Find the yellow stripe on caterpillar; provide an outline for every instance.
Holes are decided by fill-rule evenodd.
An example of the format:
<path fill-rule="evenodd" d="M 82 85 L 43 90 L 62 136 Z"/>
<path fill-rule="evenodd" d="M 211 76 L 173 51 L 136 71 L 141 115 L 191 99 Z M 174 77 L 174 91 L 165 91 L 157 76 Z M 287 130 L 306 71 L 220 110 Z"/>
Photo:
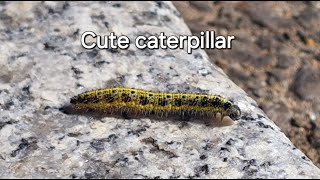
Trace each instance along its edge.
<path fill-rule="evenodd" d="M 228 116 L 233 120 L 237 120 L 241 117 L 241 112 L 238 106 L 233 104 L 233 102 L 218 95 L 195 94 L 187 93 L 177 93 L 155 92 L 131 88 L 116 87 L 114 88 L 110 88 L 88 91 L 71 98 L 70 103 L 74 105 L 75 108 L 82 109 L 93 109 L 107 112 L 120 111 L 136 112 L 138 114 L 146 114 L 167 115 L 191 115 L 196 117 L 201 116 L 214 116 L 219 112 L 221 115 L 221 120 L 224 116 Z"/>

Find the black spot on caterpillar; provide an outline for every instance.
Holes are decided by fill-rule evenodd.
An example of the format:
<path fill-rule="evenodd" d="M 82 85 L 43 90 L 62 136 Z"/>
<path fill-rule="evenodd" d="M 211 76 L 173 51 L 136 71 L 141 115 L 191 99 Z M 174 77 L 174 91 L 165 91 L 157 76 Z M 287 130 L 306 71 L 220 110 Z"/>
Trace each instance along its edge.
<path fill-rule="evenodd" d="M 221 115 L 221 121 L 224 116 L 228 116 L 234 121 L 239 119 L 241 115 L 241 112 L 238 106 L 231 101 L 224 98 L 219 95 L 196 94 L 178 93 L 152 92 L 138 89 L 117 87 L 115 88 L 110 88 L 88 91 L 71 98 L 70 103 L 74 106 L 72 107 L 79 110 L 96 111 L 101 111 L 109 113 L 118 112 L 133 113 L 147 115 L 165 116 L 166 117 L 172 115 L 202 117 L 206 116 L 209 117 L 215 117 L 219 112 Z"/>

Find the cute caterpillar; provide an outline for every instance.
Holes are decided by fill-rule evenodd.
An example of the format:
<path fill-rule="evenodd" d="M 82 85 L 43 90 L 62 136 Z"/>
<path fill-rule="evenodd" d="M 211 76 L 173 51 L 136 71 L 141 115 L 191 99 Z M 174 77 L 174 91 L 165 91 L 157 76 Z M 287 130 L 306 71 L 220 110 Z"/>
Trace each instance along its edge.
<path fill-rule="evenodd" d="M 154 92 L 137 89 L 117 87 L 115 88 L 110 88 L 88 91 L 71 98 L 70 103 L 77 109 L 87 109 L 113 113 L 113 111 L 130 112 L 135 112 L 138 114 L 150 115 L 155 114 L 159 116 L 178 115 L 182 116 L 189 115 L 197 117 L 202 116 L 215 117 L 217 113 L 221 113 L 221 121 L 224 116 L 228 116 L 234 121 L 240 119 L 241 112 L 238 106 L 233 104 L 233 102 L 218 95 L 192 94 L 180 93 L 172 93 Z"/>

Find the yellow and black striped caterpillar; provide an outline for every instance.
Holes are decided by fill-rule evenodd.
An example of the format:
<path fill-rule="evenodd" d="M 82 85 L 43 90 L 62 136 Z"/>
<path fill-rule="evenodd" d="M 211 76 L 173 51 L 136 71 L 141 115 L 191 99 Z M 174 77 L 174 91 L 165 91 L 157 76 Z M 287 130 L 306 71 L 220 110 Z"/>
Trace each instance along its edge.
<path fill-rule="evenodd" d="M 118 111 L 125 112 L 135 112 L 138 114 L 148 115 L 153 114 L 160 116 L 177 115 L 185 116 L 184 115 L 197 117 L 202 116 L 215 117 L 217 113 L 221 113 L 221 121 L 224 116 L 228 116 L 233 120 L 237 120 L 240 118 L 241 112 L 238 106 L 231 101 L 224 98 L 218 95 L 192 94 L 182 93 L 174 93 L 154 92 L 131 88 L 115 87 L 117 88 L 110 88 L 88 91 L 71 98 L 70 103 L 77 109 L 90 109 L 108 112 Z"/>

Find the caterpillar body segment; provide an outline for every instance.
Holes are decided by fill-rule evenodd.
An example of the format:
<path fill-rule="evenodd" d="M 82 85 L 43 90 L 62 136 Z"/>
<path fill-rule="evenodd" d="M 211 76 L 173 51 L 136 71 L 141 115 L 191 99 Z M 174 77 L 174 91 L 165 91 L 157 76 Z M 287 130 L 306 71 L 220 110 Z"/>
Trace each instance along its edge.
<path fill-rule="evenodd" d="M 233 120 L 237 120 L 241 117 L 241 112 L 238 106 L 231 101 L 224 98 L 219 95 L 193 94 L 189 93 L 177 93 L 155 92 L 138 89 L 130 88 L 114 87 L 116 88 L 110 88 L 88 91 L 71 98 L 70 103 L 74 105 L 75 108 L 82 109 L 91 109 L 108 112 L 118 111 L 123 112 L 127 112 L 146 115 L 154 114 L 158 116 L 180 115 L 181 116 L 187 115 L 197 117 L 209 116 L 215 117 L 217 113 L 221 113 L 221 120 L 224 116 L 228 116 Z"/>

